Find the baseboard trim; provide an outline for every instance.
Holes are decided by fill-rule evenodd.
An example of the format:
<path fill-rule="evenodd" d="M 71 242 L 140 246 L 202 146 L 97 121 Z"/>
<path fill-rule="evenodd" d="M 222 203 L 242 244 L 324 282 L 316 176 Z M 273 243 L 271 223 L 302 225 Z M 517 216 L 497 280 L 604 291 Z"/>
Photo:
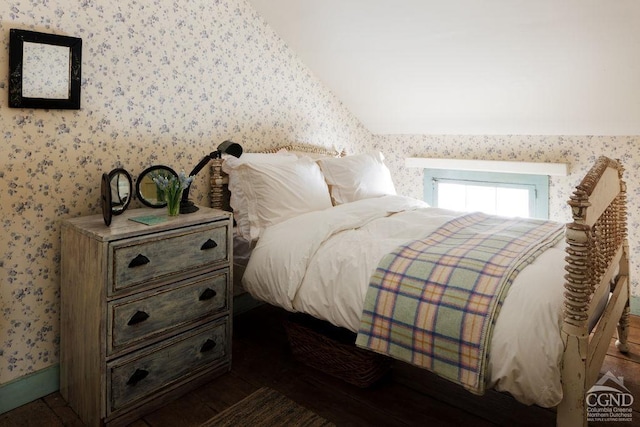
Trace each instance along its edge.
<path fill-rule="evenodd" d="M 22 377 L 0 386 L 0 414 L 4 413 L 45 396 L 59 390 L 59 365 L 57 364 L 52 366 Z"/>
<path fill-rule="evenodd" d="M 631 314 L 635 315 L 640 316 L 640 296 L 631 296 L 630 299 L 630 310 Z"/>

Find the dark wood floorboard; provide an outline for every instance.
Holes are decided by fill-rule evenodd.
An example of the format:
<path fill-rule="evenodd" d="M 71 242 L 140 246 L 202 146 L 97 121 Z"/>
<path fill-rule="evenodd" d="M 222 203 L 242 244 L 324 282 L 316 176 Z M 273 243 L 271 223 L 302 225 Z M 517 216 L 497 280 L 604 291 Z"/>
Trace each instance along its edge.
<path fill-rule="evenodd" d="M 555 410 L 523 405 L 506 394 L 490 391 L 483 396 L 475 396 L 432 374 L 397 362 L 388 375 L 372 387 L 364 389 L 353 386 L 297 362 L 291 355 L 282 322 L 286 315 L 285 311 L 265 305 L 234 318 L 233 363 L 231 372 L 222 376 L 132 423 L 131 427 L 185 427 L 196 426 L 244 398 L 262 386 L 269 386 L 339 426 L 553 426 L 555 422 Z M 83 426 L 82 422 L 57 392 L 1 415 L 0 426 L 5 427 Z M 631 350 L 628 355 L 619 354 L 612 341 L 601 371 L 624 377 L 624 383 L 635 397 L 633 423 L 621 423 L 626 426 L 640 426 L 640 318 L 632 316 L 630 335 Z M 611 427 L 613 422 L 593 424 Z"/>

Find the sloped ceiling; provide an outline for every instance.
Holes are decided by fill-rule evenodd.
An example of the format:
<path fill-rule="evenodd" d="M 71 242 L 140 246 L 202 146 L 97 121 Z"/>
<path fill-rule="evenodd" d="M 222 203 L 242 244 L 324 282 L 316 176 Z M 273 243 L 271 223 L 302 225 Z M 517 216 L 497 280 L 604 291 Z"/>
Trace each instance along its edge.
<path fill-rule="evenodd" d="M 374 134 L 517 134 L 556 135 L 640 135 L 640 0 L 281 0 L 248 0 L 311 69 Z"/>

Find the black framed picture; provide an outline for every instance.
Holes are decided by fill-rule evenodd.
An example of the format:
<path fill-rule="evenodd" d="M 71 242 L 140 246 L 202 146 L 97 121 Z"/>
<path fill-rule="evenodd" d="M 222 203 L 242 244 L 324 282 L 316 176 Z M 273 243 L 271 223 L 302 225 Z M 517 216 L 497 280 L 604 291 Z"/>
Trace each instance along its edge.
<path fill-rule="evenodd" d="M 80 109 L 82 39 L 73 37 L 15 29 L 10 29 L 9 70 L 9 107 L 16 108 L 75 109 Z"/>

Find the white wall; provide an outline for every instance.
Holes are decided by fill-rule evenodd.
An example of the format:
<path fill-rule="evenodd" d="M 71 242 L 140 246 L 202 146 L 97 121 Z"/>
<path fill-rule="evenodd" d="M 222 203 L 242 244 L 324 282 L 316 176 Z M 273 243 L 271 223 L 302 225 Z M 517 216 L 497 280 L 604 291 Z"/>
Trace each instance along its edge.
<path fill-rule="evenodd" d="M 640 3 L 636 0 L 455 0 L 348 0 L 301 1 L 297 0 L 249 0 L 303 60 L 374 134 L 531 135 L 640 135 L 640 25 Z"/>

